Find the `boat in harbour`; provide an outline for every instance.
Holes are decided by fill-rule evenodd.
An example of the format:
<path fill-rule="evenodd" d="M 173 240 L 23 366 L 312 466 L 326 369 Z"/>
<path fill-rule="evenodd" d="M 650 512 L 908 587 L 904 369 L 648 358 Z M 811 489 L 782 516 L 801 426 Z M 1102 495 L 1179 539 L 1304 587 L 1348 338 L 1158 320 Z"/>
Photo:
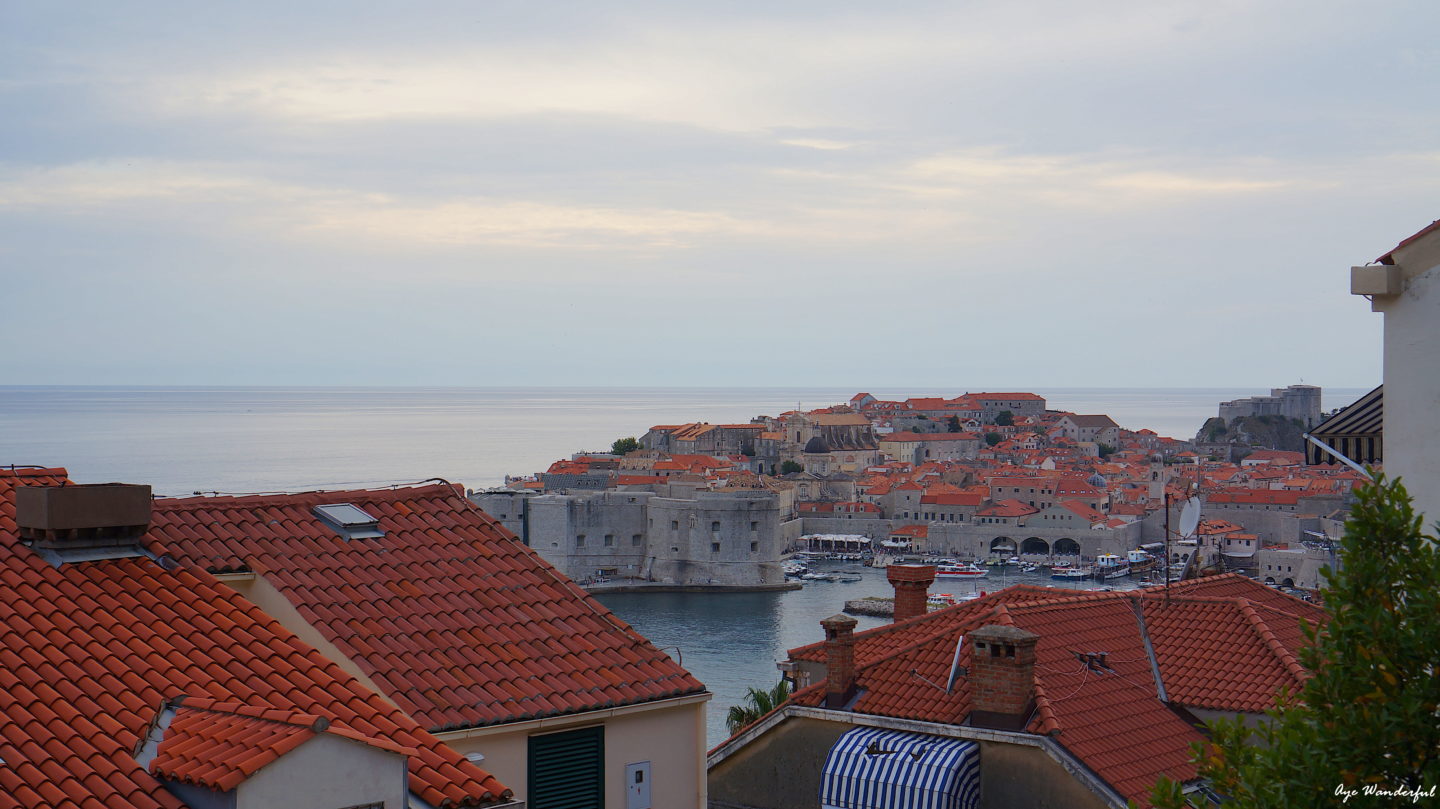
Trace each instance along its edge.
<path fill-rule="evenodd" d="M 1124 577 L 1130 575 L 1130 562 L 1116 554 L 1100 554 L 1096 559 L 1094 570 L 1095 578 L 1100 581 Z"/>
<path fill-rule="evenodd" d="M 1136 549 L 1128 552 L 1128 561 L 1131 574 L 1147 573 L 1158 566 L 1159 562 L 1155 557 L 1143 550 Z"/>
<path fill-rule="evenodd" d="M 959 579 L 969 579 L 982 578 L 988 575 L 988 571 L 984 568 L 971 563 L 944 563 L 936 566 L 936 579 L 944 578 Z"/>
<path fill-rule="evenodd" d="M 1085 579 L 1091 577 L 1093 572 L 1090 568 L 1072 567 L 1057 567 L 1052 569 L 1051 579 L 1064 580 L 1076 580 Z"/>

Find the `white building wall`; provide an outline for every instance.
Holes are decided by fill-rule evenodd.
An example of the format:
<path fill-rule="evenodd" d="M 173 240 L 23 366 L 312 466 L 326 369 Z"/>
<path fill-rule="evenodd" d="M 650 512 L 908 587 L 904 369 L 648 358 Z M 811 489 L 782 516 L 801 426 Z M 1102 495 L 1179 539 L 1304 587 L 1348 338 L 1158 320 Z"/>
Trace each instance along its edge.
<path fill-rule="evenodd" d="M 236 788 L 236 809 L 327 809 L 383 802 L 385 806 L 404 807 L 408 785 L 408 774 L 404 756 L 328 734 L 321 734 L 261 769 Z"/>
<path fill-rule="evenodd" d="M 1372 310 L 1384 313 L 1384 465 L 1389 475 L 1401 477 L 1418 510 L 1425 514 L 1427 527 L 1440 517 L 1440 430 L 1435 429 L 1440 407 L 1440 231 L 1435 231 L 1394 252 L 1400 284 L 1397 294 L 1373 295 Z"/>

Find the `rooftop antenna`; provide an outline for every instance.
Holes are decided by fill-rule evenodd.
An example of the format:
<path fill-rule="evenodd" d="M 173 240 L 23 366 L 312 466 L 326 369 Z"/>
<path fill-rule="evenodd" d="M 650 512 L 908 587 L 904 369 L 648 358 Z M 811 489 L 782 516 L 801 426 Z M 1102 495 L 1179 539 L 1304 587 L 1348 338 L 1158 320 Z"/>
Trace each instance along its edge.
<path fill-rule="evenodd" d="M 1192 537 L 1198 527 L 1200 515 L 1200 502 L 1198 497 L 1193 496 L 1188 498 L 1180 516 L 1179 532 L 1173 532 L 1183 539 Z M 1171 578 L 1169 567 L 1171 563 L 1170 543 L 1172 532 L 1170 525 L 1171 505 L 1171 495 L 1167 488 L 1164 498 L 1165 516 L 1164 581 L 1166 603 L 1169 603 L 1170 586 Z"/>
<path fill-rule="evenodd" d="M 962 632 L 958 637 L 953 656 L 952 663 L 945 690 L 947 694 L 950 693 L 957 678 L 968 674 L 959 664 L 965 634 Z"/>

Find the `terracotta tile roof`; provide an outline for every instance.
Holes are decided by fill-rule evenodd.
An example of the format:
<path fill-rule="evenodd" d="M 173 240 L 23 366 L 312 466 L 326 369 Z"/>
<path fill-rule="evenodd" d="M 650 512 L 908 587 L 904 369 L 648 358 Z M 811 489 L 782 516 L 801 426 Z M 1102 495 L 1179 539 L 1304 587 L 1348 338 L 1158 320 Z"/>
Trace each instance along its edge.
<path fill-rule="evenodd" d="M 863 666 L 957 626 L 965 625 L 974 610 L 984 611 L 1004 603 L 1015 603 L 1073 596 L 1074 591 L 1057 588 L 1015 585 L 960 605 L 856 633 L 856 666 Z M 823 641 L 788 650 L 790 659 L 825 662 L 825 654 Z"/>
<path fill-rule="evenodd" d="M 980 516 L 1018 517 L 1036 513 L 1040 510 L 1014 499 L 1007 499 L 998 502 L 977 512 Z"/>
<path fill-rule="evenodd" d="M 1050 735 L 1126 798 L 1147 806 L 1149 789 L 1162 773 L 1183 780 L 1194 777 L 1188 746 L 1203 736 L 1160 698 L 1144 639 L 1149 635 L 1168 699 L 1178 705 L 1255 713 L 1271 706 L 1278 688 L 1298 685 L 1307 675 L 1296 661 L 1302 638 L 1299 620 L 1324 621 L 1324 611 L 1231 573 L 1173 585 L 1168 599 L 1162 591 L 1083 592 L 1018 585 L 963 604 L 854 635 L 858 693 L 853 711 L 928 722 L 962 723 L 971 709 L 969 684 L 962 676 L 948 695 L 944 690 L 958 638 L 988 624 L 1012 625 L 1037 634 L 1035 710 L 1026 727 L 1031 733 Z M 817 706 L 824 702 L 824 682 L 803 689 L 792 698 L 799 704 Z M 791 650 L 791 659 L 824 663 L 823 642 Z M 1080 662 L 1077 653 L 1098 651 L 1107 653 L 1106 669 L 1093 669 Z M 971 648 L 963 646 L 960 665 L 970 667 Z"/>
<path fill-rule="evenodd" d="M 1107 519 L 1105 515 L 1099 512 L 1082 502 L 1073 500 L 1068 500 L 1057 504 L 1062 508 L 1071 512 L 1076 515 L 1093 523 L 1103 521 Z"/>
<path fill-rule="evenodd" d="M 178 698 L 169 702 L 176 710 L 166 729 L 149 766 L 151 772 L 164 778 L 196 784 L 219 791 L 232 790 L 261 769 L 292 750 L 326 732 L 405 756 L 415 755 L 415 750 L 381 739 L 369 737 L 318 715 L 198 698 Z"/>
<path fill-rule="evenodd" d="M 1226 489 L 1209 494 L 1206 498 L 1207 502 L 1215 505 L 1242 504 L 1296 505 L 1301 498 L 1305 497 L 1308 493 L 1304 491 L 1257 489 Z"/>
<path fill-rule="evenodd" d="M 478 509 L 453 486 L 436 484 L 387 490 L 158 500 L 147 540 L 149 548 L 214 572 L 253 570 L 279 589 L 298 611 L 395 702 L 428 729 L 445 730 L 538 718 L 638 703 L 705 691 L 702 684 Z M 349 541 L 314 515 L 313 506 L 350 502 L 377 518 L 384 537 Z"/>
<path fill-rule="evenodd" d="M 925 494 L 921 499 L 921 503 L 925 505 L 958 506 L 967 506 L 976 507 L 981 505 L 987 497 L 983 494 L 970 492 L 957 491 L 931 494 Z"/>
<path fill-rule="evenodd" d="M 65 470 L 0 470 L 0 760 L 0 807 L 180 809 L 183 805 L 133 758 L 140 740 L 164 699 L 191 694 L 324 716 L 367 736 L 387 738 L 417 751 L 409 760 L 410 789 L 431 806 L 469 806 L 495 802 L 511 793 L 499 781 L 423 730 L 414 720 L 359 683 L 260 610 L 204 571 L 166 567 L 145 556 L 65 565 L 56 569 L 17 539 L 13 491 L 19 485 L 60 485 Z"/>

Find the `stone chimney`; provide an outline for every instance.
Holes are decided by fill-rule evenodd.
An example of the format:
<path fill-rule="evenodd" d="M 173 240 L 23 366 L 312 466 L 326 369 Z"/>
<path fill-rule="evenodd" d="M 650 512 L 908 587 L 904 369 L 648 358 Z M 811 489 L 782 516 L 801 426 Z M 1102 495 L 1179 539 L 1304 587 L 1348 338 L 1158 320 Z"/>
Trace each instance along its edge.
<path fill-rule="evenodd" d="M 20 487 L 15 490 L 16 520 L 22 539 L 38 550 L 65 551 L 135 547 L 151 522 L 151 486 L 114 483 L 36 487 Z"/>
<path fill-rule="evenodd" d="M 1033 708 L 1035 651 L 1038 636 L 1016 627 L 1000 625 L 987 625 L 969 635 L 973 644 L 971 664 L 968 675 L 972 704 L 970 725 L 1008 730 L 1022 730 Z"/>
<path fill-rule="evenodd" d="M 889 565 L 887 569 L 887 578 L 894 588 L 894 621 L 899 621 L 928 613 L 927 599 L 929 586 L 935 581 L 936 567 L 927 565 Z"/>
<path fill-rule="evenodd" d="M 849 703 L 855 692 L 854 631 L 858 621 L 844 614 L 836 614 L 820 622 L 825 631 L 826 669 L 826 692 L 825 707 L 839 710 Z"/>

